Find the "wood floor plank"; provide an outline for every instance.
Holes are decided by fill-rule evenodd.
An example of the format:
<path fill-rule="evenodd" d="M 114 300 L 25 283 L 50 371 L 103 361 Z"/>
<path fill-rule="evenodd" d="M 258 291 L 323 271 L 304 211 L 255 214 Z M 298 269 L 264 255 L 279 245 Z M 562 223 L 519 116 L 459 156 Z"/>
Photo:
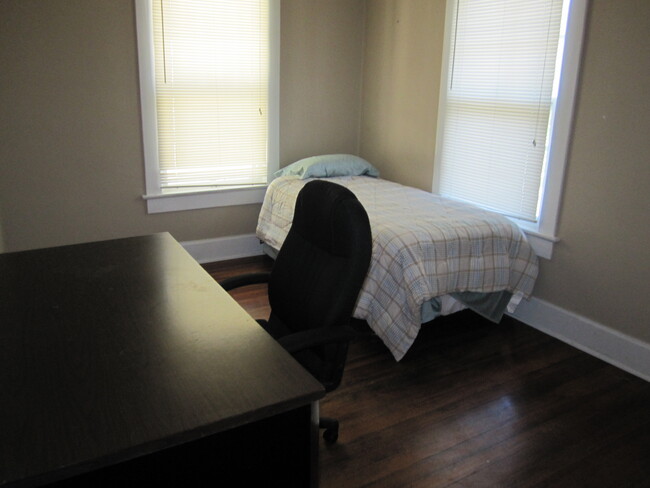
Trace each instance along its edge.
<path fill-rule="evenodd" d="M 413 487 L 650 487 L 650 384 L 508 317 L 497 325 L 466 311 L 424 325 L 415 343 L 402 361 L 397 362 L 377 337 L 352 343 L 342 385 L 321 402 L 321 414 L 337 417 L 341 423 L 339 442 L 330 446 L 321 441 L 320 456 L 321 487 Z M 233 274 L 270 270 L 272 262 L 266 258 L 252 258 L 204 266 L 218 280 Z M 269 308 L 264 285 L 232 293 L 256 319 L 268 316 Z"/>

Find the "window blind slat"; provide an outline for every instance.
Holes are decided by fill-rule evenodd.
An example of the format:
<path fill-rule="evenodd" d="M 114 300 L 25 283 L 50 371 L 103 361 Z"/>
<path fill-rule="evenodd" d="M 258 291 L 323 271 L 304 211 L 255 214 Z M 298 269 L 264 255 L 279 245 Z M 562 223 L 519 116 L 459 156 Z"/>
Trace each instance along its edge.
<path fill-rule="evenodd" d="M 475 203 L 521 219 L 536 221 L 538 213 L 539 192 L 544 166 L 550 112 L 552 108 L 556 58 L 559 44 L 562 13 L 562 0 L 458 0 L 455 4 L 455 24 L 450 51 L 442 136 L 438 189 L 441 194 Z"/>
<path fill-rule="evenodd" d="M 268 155 L 269 9 L 266 0 L 222 0 L 218 2 L 193 0 L 157 0 L 152 3 L 160 176 L 162 189 L 204 186 L 229 186 L 266 184 Z"/>

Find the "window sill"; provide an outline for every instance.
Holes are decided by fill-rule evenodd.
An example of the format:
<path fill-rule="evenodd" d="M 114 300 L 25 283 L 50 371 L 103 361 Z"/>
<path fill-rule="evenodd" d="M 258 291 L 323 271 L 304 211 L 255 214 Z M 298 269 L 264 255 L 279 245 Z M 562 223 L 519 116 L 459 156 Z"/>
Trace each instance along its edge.
<path fill-rule="evenodd" d="M 520 226 L 527 238 L 529 243 L 537 255 L 542 258 L 551 259 L 553 251 L 554 244 L 559 241 L 558 237 L 543 234 L 539 232 Z"/>
<path fill-rule="evenodd" d="M 266 192 L 266 186 L 257 186 L 232 189 L 206 190 L 187 192 L 175 192 L 156 194 L 149 194 L 142 196 L 147 204 L 147 210 L 149 214 L 227 206 L 244 205 L 251 204 L 262 203 Z"/>

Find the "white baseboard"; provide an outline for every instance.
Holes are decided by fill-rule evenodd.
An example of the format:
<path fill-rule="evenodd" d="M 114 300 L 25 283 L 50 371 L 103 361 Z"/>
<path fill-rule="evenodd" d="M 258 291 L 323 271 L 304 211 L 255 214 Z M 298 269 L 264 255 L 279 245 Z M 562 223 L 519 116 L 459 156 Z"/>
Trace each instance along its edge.
<path fill-rule="evenodd" d="M 260 241 L 255 234 L 250 234 L 246 235 L 232 236 L 227 237 L 181 242 L 181 244 L 190 255 L 200 263 L 206 263 L 262 255 L 263 253 Z"/>
<path fill-rule="evenodd" d="M 644 342 L 574 313 L 561 308 L 539 299 L 533 298 L 527 301 L 522 300 L 512 317 L 587 353 L 650 382 L 650 344 Z"/>

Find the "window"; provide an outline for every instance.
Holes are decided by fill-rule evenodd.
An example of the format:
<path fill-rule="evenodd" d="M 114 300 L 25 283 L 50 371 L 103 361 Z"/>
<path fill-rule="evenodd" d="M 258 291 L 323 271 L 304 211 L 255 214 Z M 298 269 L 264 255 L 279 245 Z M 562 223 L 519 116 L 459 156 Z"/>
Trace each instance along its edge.
<path fill-rule="evenodd" d="M 445 51 L 440 99 L 439 127 L 433 190 L 442 195 L 474 203 L 512 218 L 522 227 L 540 256 L 551 258 L 555 236 L 561 189 L 568 146 L 587 0 L 448 0 L 447 9 Z"/>
<path fill-rule="evenodd" d="M 145 157 L 146 198 L 149 213 L 261 202 L 270 176 L 278 168 L 278 142 L 279 0 L 136 0 L 142 114 Z"/>

